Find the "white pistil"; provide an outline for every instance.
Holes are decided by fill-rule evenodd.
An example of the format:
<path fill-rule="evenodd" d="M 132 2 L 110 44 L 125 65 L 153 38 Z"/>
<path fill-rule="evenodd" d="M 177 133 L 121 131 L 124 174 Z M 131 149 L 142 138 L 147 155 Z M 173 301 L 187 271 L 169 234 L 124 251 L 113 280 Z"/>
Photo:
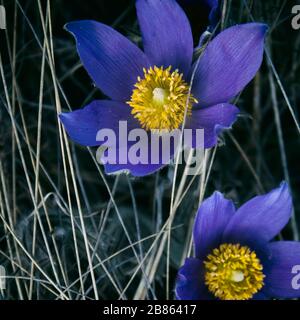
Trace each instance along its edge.
<path fill-rule="evenodd" d="M 244 280 L 244 276 L 243 272 L 239 271 L 232 271 L 231 278 L 232 281 L 237 282 L 242 282 Z"/>
<path fill-rule="evenodd" d="M 153 100 L 155 103 L 163 105 L 165 101 L 165 100 L 167 97 L 167 93 L 165 89 L 161 88 L 155 88 L 152 93 L 153 93 Z"/>

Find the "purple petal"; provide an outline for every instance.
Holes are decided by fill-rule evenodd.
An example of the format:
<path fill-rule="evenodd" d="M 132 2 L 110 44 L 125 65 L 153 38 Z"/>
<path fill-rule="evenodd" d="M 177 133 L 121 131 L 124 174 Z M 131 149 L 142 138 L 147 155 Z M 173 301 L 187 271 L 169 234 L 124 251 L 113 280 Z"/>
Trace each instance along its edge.
<path fill-rule="evenodd" d="M 127 155 L 124 150 L 124 152 L 121 157 L 117 158 L 117 162 L 116 164 L 112 164 L 110 163 L 104 164 L 105 172 L 106 174 L 110 174 L 129 173 L 135 177 L 143 177 L 149 175 L 150 175 L 163 168 L 163 167 L 167 165 L 165 163 L 153 164 L 132 164 L 129 162 L 125 163 L 127 164 L 122 164 L 121 165 L 120 160 L 124 161 L 125 157 L 127 157 Z"/>
<path fill-rule="evenodd" d="M 149 66 L 148 60 L 142 51 L 125 37 L 110 27 L 94 21 L 86 20 L 68 23 L 65 28 L 74 35 L 76 39 L 78 52 L 82 62 L 89 74 L 96 84 L 103 92 L 107 96 L 115 100 L 125 101 L 130 98 L 134 84 L 137 82 L 137 77 L 143 75 L 143 68 Z"/>
<path fill-rule="evenodd" d="M 242 243 L 253 242 L 252 240 L 264 242 L 269 241 L 275 237 L 283 228 L 288 222 L 291 216 L 292 208 L 292 202 L 290 193 L 286 183 L 282 183 L 279 188 L 273 190 L 267 194 L 255 197 L 239 208 L 227 226 L 224 235 L 224 242 L 233 241 Z"/>
<path fill-rule="evenodd" d="M 235 121 L 240 110 L 235 106 L 230 104 L 222 103 L 224 104 L 220 104 L 205 108 L 193 109 L 191 117 L 187 121 L 186 127 L 194 130 L 199 129 L 204 129 L 204 147 L 209 148 L 213 147 L 217 142 L 218 135 L 225 129 L 231 128 L 232 125 Z M 191 147 L 195 148 L 198 147 L 194 137 Z"/>
<path fill-rule="evenodd" d="M 190 68 L 192 62 L 193 48 L 193 41 L 192 34 L 189 22 L 185 14 L 175 0 L 138 0 L 136 3 L 137 13 L 143 38 L 144 50 L 153 65 L 168 67 L 171 65 L 174 69 L 178 69 L 182 73 L 187 74 Z"/>
<path fill-rule="evenodd" d="M 128 127 L 133 128 L 138 127 L 138 123 L 132 116 L 130 107 L 123 103 L 114 101 L 102 100 L 96 100 L 82 109 L 67 113 L 61 113 L 59 116 L 65 128 L 71 139 L 80 144 L 86 146 L 94 146 L 101 145 L 100 141 L 96 141 L 97 132 L 101 129 L 111 129 L 115 132 L 118 132 L 119 125 L 119 121 L 128 121 Z"/>
<path fill-rule="evenodd" d="M 260 291 L 254 295 L 252 299 L 253 300 L 267 300 L 271 299 L 262 291 Z"/>
<path fill-rule="evenodd" d="M 300 242 L 284 241 L 280 241 L 278 242 L 274 242 L 269 244 L 270 253 L 267 271 L 265 281 L 265 285 L 264 292 L 269 296 L 273 298 L 295 298 L 300 297 Z"/>
<path fill-rule="evenodd" d="M 199 101 L 201 106 L 208 106 L 217 104 L 227 102 L 238 94 L 254 77 L 262 62 L 264 47 L 264 37 L 267 30 L 267 25 L 256 23 L 250 23 L 248 24 L 238 25 L 227 29 L 214 38 L 208 45 L 200 59 L 199 64 L 195 72 L 195 77 L 193 85 L 193 93 Z"/>
<path fill-rule="evenodd" d="M 204 276 L 203 263 L 201 260 L 193 258 L 189 258 L 185 260 L 185 264 L 179 270 L 176 282 L 176 289 L 175 287 L 176 298 L 179 300 L 211 300 L 213 297 L 208 291 L 204 282 Z"/>
<path fill-rule="evenodd" d="M 200 207 L 197 214 L 194 226 L 193 234 L 194 238 L 195 248 L 196 257 L 200 259 L 205 259 L 208 254 L 214 249 L 218 247 L 222 238 L 223 233 L 228 223 L 234 214 L 235 212 L 235 208 L 233 202 L 224 198 L 222 194 L 218 192 L 214 192 L 214 194 L 203 202 Z"/>

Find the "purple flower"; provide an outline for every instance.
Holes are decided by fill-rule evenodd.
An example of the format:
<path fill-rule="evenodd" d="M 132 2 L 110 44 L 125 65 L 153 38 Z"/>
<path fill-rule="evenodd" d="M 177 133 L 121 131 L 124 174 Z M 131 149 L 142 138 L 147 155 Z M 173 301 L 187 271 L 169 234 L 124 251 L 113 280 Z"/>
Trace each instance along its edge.
<path fill-rule="evenodd" d="M 293 285 L 295 274 L 295 267 L 300 266 L 300 243 L 291 241 L 272 241 L 290 220 L 292 209 L 292 201 L 287 184 L 283 182 L 279 188 L 273 190 L 265 195 L 255 197 L 236 210 L 232 201 L 225 199 L 221 193 L 217 192 L 203 202 L 198 211 L 195 222 L 193 231 L 196 258 L 187 258 L 184 265 L 179 271 L 176 286 L 176 295 L 178 299 L 195 300 L 220 299 L 227 300 L 264 299 L 277 298 L 291 298 L 300 297 L 300 289 Z"/>
<path fill-rule="evenodd" d="M 194 66 L 193 61 L 193 41 L 191 29 L 187 17 L 175 0 L 136 0 L 136 6 L 138 19 L 143 38 L 143 51 L 122 35 L 108 26 L 94 21 L 79 21 L 68 23 L 65 28 L 76 37 L 78 53 L 85 68 L 97 86 L 109 98 L 105 100 L 95 100 L 83 109 L 61 114 L 60 118 L 71 139 L 84 146 L 97 146 L 103 144 L 96 139 L 98 131 L 103 128 L 113 129 L 118 136 L 119 120 L 127 121 L 128 129 L 145 128 L 149 136 L 152 129 L 172 131 L 182 126 L 186 106 L 188 103 L 188 115 L 185 127 L 193 130 L 203 128 L 205 148 L 212 148 L 217 142 L 217 136 L 225 128 L 230 128 L 235 121 L 239 111 L 237 107 L 229 103 L 249 82 L 255 75 L 261 64 L 263 55 L 264 39 L 267 28 L 265 24 L 253 23 L 234 26 L 224 31 L 214 38 L 204 51 L 196 70 L 190 98 L 188 102 L 189 83 Z M 105 164 L 106 174 L 124 170 L 130 171 L 134 176 L 142 176 L 152 173 L 162 167 L 165 163 L 153 164 L 131 164 L 119 158 L 116 164 Z M 145 148 L 151 149 L 149 142 Z M 116 145 L 117 150 L 123 147 Z"/>

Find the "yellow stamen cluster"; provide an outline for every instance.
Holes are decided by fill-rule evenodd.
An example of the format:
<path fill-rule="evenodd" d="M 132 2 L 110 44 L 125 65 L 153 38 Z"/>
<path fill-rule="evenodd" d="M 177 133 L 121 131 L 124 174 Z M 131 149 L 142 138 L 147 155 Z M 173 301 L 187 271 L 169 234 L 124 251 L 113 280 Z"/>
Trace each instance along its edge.
<path fill-rule="evenodd" d="M 205 274 L 205 282 L 208 287 L 209 291 L 213 293 L 216 297 L 222 300 L 247 300 L 252 298 L 264 285 L 264 279 L 263 268 L 255 252 L 250 250 L 247 246 L 242 246 L 238 244 L 223 244 L 218 248 L 214 249 L 212 253 L 208 255 L 206 260 L 204 263 L 206 271 Z"/>
<path fill-rule="evenodd" d="M 179 74 L 178 70 L 171 72 L 171 66 L 165 69 L 162 67 L 159 68 L 155 66 L 148 69 L 149 70 L 144 69 L 144 78 L 139 77 L 132 94 L 131 100 L 127 102 L 132 108 L 131 112 L 135 118 L 139 120 L 141 127 L 147 130 L 156 130 L 160 131 L 165 130 L 170 131 L 179 128 L 183 123 L 186 107 L 188 116 L 191 112 L 192 105 L 198 101 L 191 95 L 189 95 L 189 86 L 183 79 L 183 75 Z"/>

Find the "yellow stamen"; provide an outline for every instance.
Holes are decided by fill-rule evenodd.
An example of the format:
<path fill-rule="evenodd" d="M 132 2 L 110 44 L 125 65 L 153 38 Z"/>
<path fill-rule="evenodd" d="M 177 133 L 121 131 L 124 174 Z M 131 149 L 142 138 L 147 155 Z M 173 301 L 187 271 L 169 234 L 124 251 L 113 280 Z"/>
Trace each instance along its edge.
<path fill-rule="evenodd" d="M 198 101 L 191 95 L 189 97 L 189 86 L 183 79 L 183 75 L 179 74 L 178 70 L 171 72 L 171 66 L 165 69 L 162 67 L 159 68 L 155 66 L 148 69 L 149 70 L 144 69 L 144 78 L 139 77 L 132 94 L 131 100 L 127 102 L 132 108 L 131 112 L 137 120 L 138 119 L 142 127 L 147 130 L 156 130 L 160 131 L 165 130 L 171 131 L 171 130 L 179 128 L 184 119 L 185 109 L 187 106 L 187 115 L 191 115 L 192 105 Z"/>
<path fill-rule="evenodd" d="M 222 300 L 247 300 L 252 298 L 264 285 L 263 278 L 264 280 L 263 267 L 255 252 L 250 250 L 247 246 L 241 246 L 238 244 L 223 244 L 218 248 L 214 249 L 212 253 L 208 255 L 206 260 L 204 263 L 206 272 L 205 273 L 205 282 L 208 287 L 209 291 L 213 293 L 216 297 Z"/>

